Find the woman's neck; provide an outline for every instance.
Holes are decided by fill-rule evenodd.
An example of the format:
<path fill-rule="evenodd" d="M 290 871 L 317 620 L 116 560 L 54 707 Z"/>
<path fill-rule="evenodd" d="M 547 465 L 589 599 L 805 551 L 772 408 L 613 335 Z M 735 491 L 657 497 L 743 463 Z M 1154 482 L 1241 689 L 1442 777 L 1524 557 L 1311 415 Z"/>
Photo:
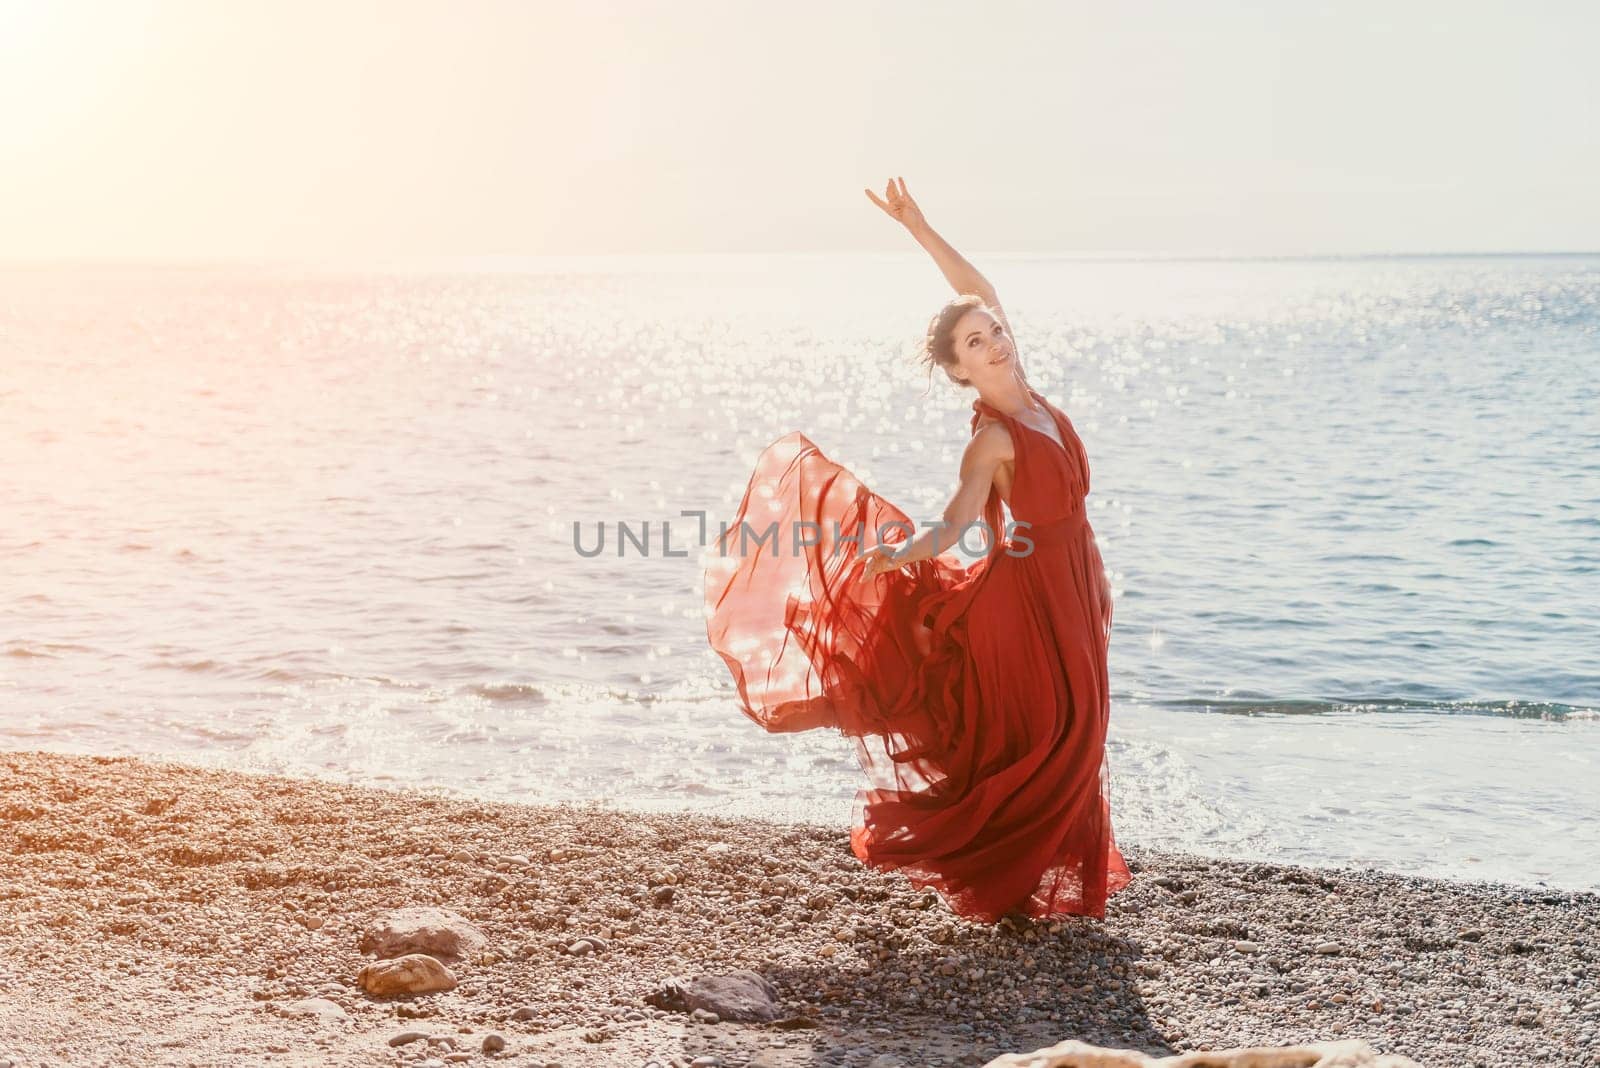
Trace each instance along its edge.
<path fill-rule="evenodd" d="M 1005 384 L 997 387 L 987 395 L 980 393 L 981 398 L 990 406 L 1010 417 L 1015 417 L 1021 413 L 1035 410 L 1036 406 L 1033 401 L 1030 390 L 1026 383 L 1014 374 Z"/>

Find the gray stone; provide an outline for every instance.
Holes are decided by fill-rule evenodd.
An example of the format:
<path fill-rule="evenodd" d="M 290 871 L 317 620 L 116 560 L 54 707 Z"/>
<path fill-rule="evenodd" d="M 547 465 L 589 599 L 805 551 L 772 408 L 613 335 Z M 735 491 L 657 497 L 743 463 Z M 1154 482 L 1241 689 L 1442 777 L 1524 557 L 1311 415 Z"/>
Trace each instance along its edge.
<path fill-rule="evenodd" d="M 371 953 L 381 958 L 392 958 L 414 953 L 421 953 L 447 960 L 466 956 L 485 947 L 486 939 L 480 931 L 462 916 L 448 910 L 430 907 L 416 907 L 397 910 L 382 917 L 363 934 L 358 947 L 362 953 Z"/>
<path fill-rule="evenodd" d="M 647 1003 L 669 1011 L 692 1013 L 698 1008 L 716 1014 L 721 1020 L 770 1023 L 781 1016 L 775 987 L 763 976 L 748 969 L 718 975 L 702 975 L 687 980 L 671 978 L 644 999 Z"/>

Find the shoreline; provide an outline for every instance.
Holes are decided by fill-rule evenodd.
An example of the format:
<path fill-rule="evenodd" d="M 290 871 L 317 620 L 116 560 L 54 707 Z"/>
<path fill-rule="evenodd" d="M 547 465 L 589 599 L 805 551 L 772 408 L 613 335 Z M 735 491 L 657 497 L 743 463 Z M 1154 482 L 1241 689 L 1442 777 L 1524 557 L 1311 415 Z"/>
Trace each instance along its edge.
<path fill-rule="evenodd" d="M 266 1063 L 288 1065 L 471 1063 L 633 1065 L 715 1055 L 723 1066 L 975 1064 L 1072 1040 L 1162 1054 L 1355 1038 L 1426 1065 L 1519 1065 L 1600 1058 L 1600 894 L 1484 881 L 1463 882 L 1350 868 L 1314 868 L 1150 850 L 1119 841 L 1135 881 L 1109 901 L 1104 922 L 1080 917 L 989 927 L 962 920 L 897 874 L 868 871 L 850 853 L 847 828 L 749 818 L 482 801 L 119 757 L 0 751 L 0 1059 L 17 1065 Z M 486 950 L 455 965 L 456 989 L 404 999 L 375 999 L 358 986 L 361 934 L 389 911 L 422 905 L 452 910 L 484 932 Z M 643 1001 L 666 978 L 752 969 L 773 983 L 785 1013 L 813 1027 L 698 1021 Z M 490 1032 L 506 1040 L 504 1052 L 480 1052 Z M 296 1017 L 310 998 L 335 1007 Z M 601 949 L 567 952 L 584 935 Z M 390 1046 L 408 1028 L 429 1036 Z"/>

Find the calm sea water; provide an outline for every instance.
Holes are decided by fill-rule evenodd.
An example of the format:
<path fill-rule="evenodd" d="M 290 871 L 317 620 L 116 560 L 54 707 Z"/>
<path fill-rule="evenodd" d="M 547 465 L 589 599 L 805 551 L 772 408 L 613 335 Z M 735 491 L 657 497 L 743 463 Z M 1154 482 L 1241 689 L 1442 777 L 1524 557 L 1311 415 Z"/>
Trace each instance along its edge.
<path fill-rule="evenodd" d="M 912 256 L 554 261 L 382 268 L 14 266 L 0 270 L 0 747 L 136 754 L 514 800 L 600 799 L 613 805 L 844 821 L 859 779 L 849 740 L 825 732 L 769 737 L 741 715 L 703 628 L 697 511 L 731 517 L 760 447 L 797 428 L 919 521 L 936 519 L 952 487 L 972 399 L 912 367 L 917 336 L 946 293 L 932 265 Z M 1073 418 L 1091 456 L 1090 513 L 1116 593 L 1111 754 L 1116 828 L 1124 845 L 1573 887 L 1600 887 L 1600 258 L 1567 256 L 1266 261 L 1144 261 L 980 257 L 1007 302 L 1030 378 Z M 616 523 L 650 529 L 650 555 L 617 550 Z M 590 546 L 605 522 L 608 552 L 590 559 L 573 550 L 574 523 Z"/>

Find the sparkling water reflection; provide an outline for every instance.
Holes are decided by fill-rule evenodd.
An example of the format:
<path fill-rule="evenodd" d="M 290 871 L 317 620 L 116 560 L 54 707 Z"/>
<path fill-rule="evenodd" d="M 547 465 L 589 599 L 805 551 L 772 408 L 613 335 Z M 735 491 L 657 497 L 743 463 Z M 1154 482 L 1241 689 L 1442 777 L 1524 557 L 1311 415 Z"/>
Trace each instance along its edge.
<path fill-rule="evenodd" d="M 737 713 L 722 666 L 704 648 L 697 555 L 663 556 L 660 524 L 672 521 L 674 545 L 697 528 L 683 510 L 730 516 L 760 448 L 796 428 L 920 521 L 936 518 L 953 484 L 972 398 L 913 371 L 917 330 L 945 295 L 916 258 L 880 256 L 537 263 L 482 272 L 50 267 L 0 270 L 0 530 L 8 624 L 0 636 L 0 746 L 125 752 L 526 800 L 580 799 L 842 822 L 859 779 L 845 739 L 764 735 Z M 1600 886 L 1595 708 L 1600 698 L 1600 396 L 1600 259 L 1553 257 L 1233 262 L 983 261 L 1003 290 L 1030 379 L 1074 418 L 1094 468 L 1089 511 L 1116 590 L 1112 759 L 1118 833 L 1128 843 L 1573 886 Z M 650 522 L 654 552 L 578 556 L 571 526 Z"/>

